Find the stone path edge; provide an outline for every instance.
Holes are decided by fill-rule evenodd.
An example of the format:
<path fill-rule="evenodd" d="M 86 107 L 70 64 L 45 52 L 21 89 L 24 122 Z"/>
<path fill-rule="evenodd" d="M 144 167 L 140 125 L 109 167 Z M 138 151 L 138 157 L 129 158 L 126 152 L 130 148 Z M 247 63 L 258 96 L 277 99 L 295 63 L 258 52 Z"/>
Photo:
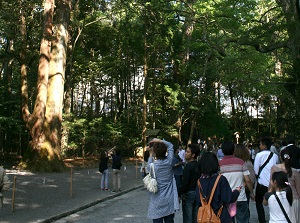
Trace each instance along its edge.
<path fill-rule="evenodd" d="M 64 212 L 54 216 L 48 218 L 40 222 L 45 223 L 50 223 L 56 221 L 60 219 L 76 213 L 80 211 L 84 210 L 100 203 L 104 202 L 108 200 L 122 195 L 132 191 L 135 190 L 142 188 L 145 185 L 141 185 L 134 187 L 111 195 L 107 196 L 109 197 L 102 198 L 90 203 L 84 205 L 72 210 Z"/>

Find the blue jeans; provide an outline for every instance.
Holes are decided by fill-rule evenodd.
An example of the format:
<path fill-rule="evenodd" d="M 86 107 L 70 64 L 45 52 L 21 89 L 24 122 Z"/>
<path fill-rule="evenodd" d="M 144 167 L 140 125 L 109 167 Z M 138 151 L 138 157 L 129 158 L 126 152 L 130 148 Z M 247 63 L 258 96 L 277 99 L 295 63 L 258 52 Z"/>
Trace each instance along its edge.
<path fill-rule="evenodd" d="M 103 171 L 101 179 L 101 189 L 108 189 L 108 169 L 107 169 Z"/>
<path fill-rule="evenodd" d="M 247 201 L 238 201 L 237 204 L 237 212 L 235 217 L 236 223 L 249 223 L 249 217 L 250 219 L 249 213 L 249 209 L 248 211 L 249 206 Z"/>
<path fill-rule="evenodd" d="M 186 223 L 196 223 L 197 221 L 198 206 L 196 203 L 195 195 L 195 191 L 190 191 L 186 193 L 185 192 L 184 197 L 182 203 L 183 218 L 183 222 Z"/>
<path fill-rule="evenodd" d="M 158 219 L 153 219 L 153 223 L 163 223 L 163 221 L 166 223 L 174 223 L 174 218 L 175 214 L 172 214 Z"/>

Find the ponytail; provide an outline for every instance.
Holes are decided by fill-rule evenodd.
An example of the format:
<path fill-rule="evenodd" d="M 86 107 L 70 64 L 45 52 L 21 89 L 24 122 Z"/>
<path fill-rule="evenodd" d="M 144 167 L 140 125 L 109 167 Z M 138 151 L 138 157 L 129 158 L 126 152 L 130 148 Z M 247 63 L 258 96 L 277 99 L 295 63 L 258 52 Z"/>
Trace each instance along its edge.
<path fill-rule="evenodd" d="M 290 162 L 290 155 L 286 149 L 283 149 L 280 154 L 281 160 L 284 161 L 285 168 L 287 172 L 288 177 L 291 177 L 292 175 L 292 168 Z"/>
<path fill-rule="evenodd" d="M 291 207 L 293 202 L 293 197 L 292 190 L 289 184 L 288 186 L 287 184 L 286 189 L 286 197 L 290 205 Z"/>
<path fill-rule="evenodd" d="M 288 174 L 283 171 L 278 171 L 280 172 L 275 172 L 272 174 L 272 178 L 273 182 L 276 182 L 277 187 L 280 189 L 285 189 L 286 191 L 286 197 L 291 207 L 293 202 L 293 197 L 292 190 L 288 181 Z"/>

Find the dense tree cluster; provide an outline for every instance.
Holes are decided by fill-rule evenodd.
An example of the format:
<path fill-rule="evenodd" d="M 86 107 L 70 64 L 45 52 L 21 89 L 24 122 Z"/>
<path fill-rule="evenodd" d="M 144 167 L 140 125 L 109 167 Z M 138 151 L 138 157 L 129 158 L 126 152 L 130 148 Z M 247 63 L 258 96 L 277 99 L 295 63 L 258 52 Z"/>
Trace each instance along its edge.
<path fill-rule="evenodd" d="M 300 84 L 300 13 L 298 0 L 215 0 L 201 1 L 191 0 L 161 1 L 129 0 L 124 1 L 108 0 L 30 0 L 1 0 L 0 7 L 0 147 L 3 153 L 20 153 L 30 168 L 51 171 L 59 171 L 63 168 L 62 157 L 95 155 L 98 149 L 118 145 L 127 155 L 133 155 L 135 147 L 146 145 L 147 129 L 160 129 L 161 137 L 172 137 L 174 141 L 189 143 L 199 139 L 233 137 L 235 132 L 239 132 L 242 141 L 255 142 L 262 135 L 282 138 L 289 134 L 300 137 Z"/>

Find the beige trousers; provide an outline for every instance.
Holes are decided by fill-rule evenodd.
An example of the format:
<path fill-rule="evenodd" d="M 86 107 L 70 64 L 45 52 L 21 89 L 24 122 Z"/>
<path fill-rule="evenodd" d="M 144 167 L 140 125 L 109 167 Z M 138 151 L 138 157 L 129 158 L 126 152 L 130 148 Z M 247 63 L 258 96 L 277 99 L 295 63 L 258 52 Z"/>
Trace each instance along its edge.
<path fill-rule="evenodd" d="M 121 183 L 120 170 L 116 169 L 113 169 L 113 190 L 120 190 L 121 188 Z"/>

